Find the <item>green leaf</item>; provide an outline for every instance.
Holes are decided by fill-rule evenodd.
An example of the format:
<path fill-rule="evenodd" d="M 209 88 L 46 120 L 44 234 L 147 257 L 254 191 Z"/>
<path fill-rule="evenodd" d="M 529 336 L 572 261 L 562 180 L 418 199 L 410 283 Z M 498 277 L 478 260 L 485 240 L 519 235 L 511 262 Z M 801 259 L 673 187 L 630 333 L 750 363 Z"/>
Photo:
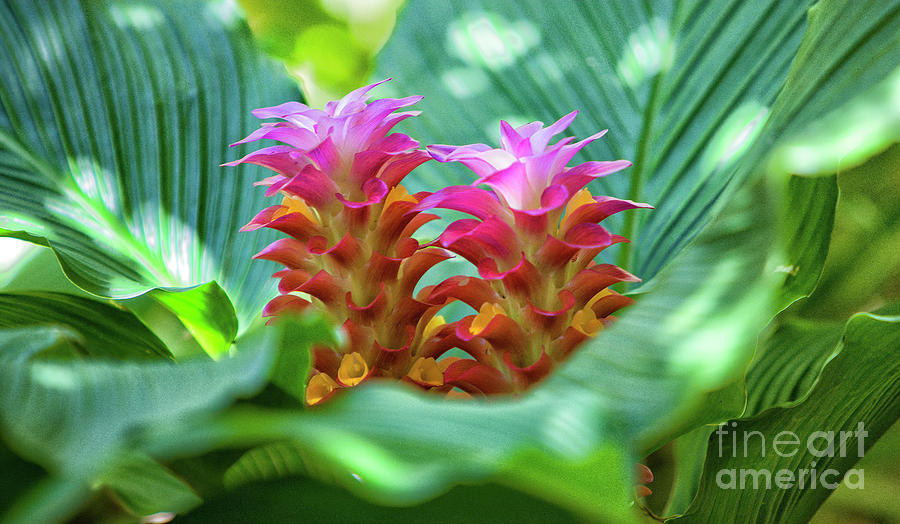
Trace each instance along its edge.
<path fill-rule="evenodd" d="M 45 239 L 58 255 L 68 278 L 84 289 L 103 296 L 130 297 L 158 287 L 181 288 L 216 280 L 235 301 L 242 326 L 246 326 L 274 291 L 265 264 L 249 265 L 250 257 L 274 237 L 265 233 L 238 235 L 238 229 L 265 206 L 264 196 L 250 187 L 258 172 L 217 167 L 241 153 L 225 151 L 225 145 L 246 135 L 256 124 L 249 110 L 298 98 L 298 92 L 279 66 L 259 56 L 249 31 L 228 3 L 195 1 L 140 4 L 118 0 L 42 2 L 14 0 L 0 4 L 0 48 L 5 58 L 0 69 L 0 228 Z"/>
<path fill-rule="evenodd" d="M 840 353 L 830 361 L 812 391 L 792 406 L 771 409 L 752 418 L 729 424 L 722 434 L 714 433 L 710 443 L 699 493 L 688 511 L 675 522 L 729 522 L 737 519 L 758 522 L 782 522 L 786 515 L 798 523 L 809 519 L 834 488 L 822 484 L 823 475 L 826 483 L 839 483 L 842 479 L 852 487 L 859 488 L 864 481 L 864 472 L 851 471 L 853 466 L 870 446 L 897 420 L 900 412 L 900 317 L 858 313 L 848 322 L 839 349 Z M 753 489 L 754 476 L 759 472 L 770 474 L 771 489 Z M 793 476 L 793 482 L 776 483 L 776 474 L 783 470 L 783 479 Z M 773 445 L 776 439 L 783 441 L 799 441 L 796 445 Z M 816 485 L 811 485 L 810 473 L 815 468 Z M 753 469 L 753 477 L 742 474 L 742 470 Z M 800 486 L 800 475 L 804 475 L 805 488 Z M 755 480 L 763 484 L 765 477 L 761 476 Z M 735 490 L 729 486 L 733 478 Z"/>
<path fill-rule="evenodd" d="M 252 482 L 275 480 L 292 476 L 310 475 L 307 464 L 311 461 L 303 455 L 309 456 L 300 442 L 277 442 L 254 448 L 244 454 L 227 469 L 223 476 L 223 484 L 228 489 L 233 489 Z M 315 477 L 321 480 L 328 478 L 329 471 L 315 471 Z M 311 465 L 315 467 L 314 461 Z"/>
<path fill-rule="evenodd" d="M 324 475 L 324 480 L 344 486 L 367 500 L 394 505 L 414 505 L 442 493 L 454 483 L 495 481 L 521 489 L 533 481 L 551 489 L 530 488 L 531 492 L 594 520 L 626 522 L 633 520 L 630 498 L 632 459 L 611 437 L 615 432 L 600 415 L 598 402 L 582 392 L 556 397 L 536 392 L 521 400 L 454 402 L 428 398 L 406 388 L 384 385 L 365 385 L 358 394 L 348 394 L 330 401 L 328 406 L 306 412 L 236 408 L 214 420 L 176 431 L 160 428 L 144 437 L 155 457 L 181 453 L 183 449 L 201 450 L 287 441 L 302 443 L 300 448 L 285 446 L 252 451 L 229 472 L 232 483 L 279 474 L 290 474 L 302 467 L 306 473 Z M 546 475 L 551 462 L 556 475 Z"/>
<path fill-rule="evenodd" d="M 730 419 L 751 417 L 777 406 L 787 406 L 807 396 L 818 380 L 824 366 L 835 354 L 835 347 L 845 330 L 841 323 L 824 323 L 799 318 L 787 311 L 777 318 L 761 339 L 746 375 L 733 384 L 732 388 L 740 386 L 740 404 L 735 401 L 720 405 L 705 400 L 701 419 L 693 422 L 704 423 L 722 423 Z M 676 477 L 672 495 L 666 508 L 666 514 L 679 514 L 685 511 L 697 493 L 706 457 L 708 441 L 715 427 L 701 426 L 675 440 Z"/>
<path fill-rule="evenodd" d="M 14 238 L 45 247 L 49 247 L 46 239 L 31 235 L 23 231 L 13 231 L 0 228 L 0 237 Z"/>
<path fill-rule="evenodd" d="M 103 473 L 97 480 L 113 490 L 119 503 L 135 516 L 144 516 L 163 512 L 183 513 L 199 505 L 202 501 L 193 490 L 164 467 L 149 457 L 139 453 L 130 453 L 115 461 L 113 466 Z"/>
<path fill-rule="evenodd" d="M 838 193 L 837 176 L 814 178 L 791 176 L 788 180 L 783 209 L 783 215 L 779 221 L 781 238 L 785 239 L 786 248 L 783 263 L 776 270 L 786 273 L 786 279 L 780 293 L 779 304 L 783 309 L 798 299 L 809 295 L 815 288 L 821 276 L 828 251 L 835 218 L 835 210 Z"/>
<path fill-rule="evenodd" d="M 173 358 L 166 345 L 132 314 L 110 304 L 77 296 L 48 292 L 30 293 L 0 293 L 0 329 L 30 326 L 60 325 L 78 334 L 68 340 L 72 349 L 79 355 L 117 359 Z"/>
<path fill-rule="evenodd" d="M 861 164 L 866 160 L 900 140 L 900 103 L 896 99 L 896 93 L 900 88 L 900 66 L 889 77 L 862 94 L 845 107 L 830 113 L 809 126 L 808 130 L 798 133 L 782 143 L 773 154 L 769 164 L 771 171 L 817 176 L 838 173 Z"/>
<path fill-rule="evenodd" d="M 97 299 L 98 297 L 87 292 L 78 287 L 67 278 L 62 270 L 60 263 L 52 249 L 34 246 L 26 256 L 16 262 L 6 275 L 8 280 L 2 285 L 3 292 L 21 292 L 44 291 L 57 292 Z"/>
<path fill-rule="evenodd" d="M 410 1 L 392 37 L 380 56 L 377 77 L 394 76 L 393 92 L 425 94 L 423 115 L 409 121 L 407 128 L 421 141 L 456 144 L 483 142 L 497 144 L 498 119 L 553 121 L 574 109 L 582 111 L 570 131 L 581 138 L 608 127 L 610 134 L 583 149 L 582 160 L 632 159 L 634 168 L 595 182 L 594 191 L 654 204 L 655 211 L 610 219 L 611 229 L 632 239 L 617 259 L 625 268 L 648 281 L 707 224 L 725 189 L 748 174 L 747 158 L 742 156 L 754 139 L 770 141 L 773 137 L 760 135 L 804 32 L 806 5 L 802 2 L 555 2 L 548 4 L 470 0 L 438 3 Z M 449 182 L 468 184 L 474 179 L 462 169 L 451 175 L 443 166 L 423 166 L 412 176 L 424 190 Z"/>
<path fill-rule="evenodd" d="M 302 406 L 305 402 L 305 390 L 311 364 L 311 348 L 313 344 L 321 344 L 336 345 L 336 331 L 323 316 L 313 314 L 292 319 L 282 326 L 283 332 L 271 374 L 271 382 L 293 397 Z"/>
<path fill-rule="evenodd" d="M 589 456 L 577 461 L 561 462 L 555 457 L 534 449 L 526 449 L 513 456 L 504 466 L 500 473 L 503 483 L 535 496 L 540 497 L 604 522 L 619 523 L 638 521 L 632 508 L 617 502 L 633 498 L 633 487 L 621 478 L 631 479 L 622 473 L 634 467 L 618 444 L 607 443 L 596 448 Z M 596 510 L 588 510 L 591 505 L 601 506 Z"/>
<path fill-rule="evenodd" d="M 238 330 L 238 323 L 233 306 L 223 289 L 214 281 L 189 290 L 173 292 L 159 289 L 149 292 L 152 298 L 176 314 L 179 319 L 207 353 L 214 357 L 221 357 L 231 345 Z"/>
<path fill-rule="evenodd" d="M 27 516 L 39 510 L 30 500 L 45 501 L 55 489 L 71 488 L 82 495 L 61 499 L 56 506 L 48 505 L 54 516 L 34 517 L 47 522 L 64 519 L 85 502 L 84 494 L 90 488 L 106 485 L 118 492 L 123 504 L 137 512 L 153 507 L 166 507 L 168 511 L 187 508 L 197 502 L 190 489 L 142 454 L 136 435 L 148 428 L 167 428 L 174 431 L 188 423 L 192 425 L 225 408 L 237 398 L 248 397 L 260 391 L 272 373 L 278 351 L 294 346 L 306 348 L 317 331 L 297 329 L 305 324 L 287 318 L 275 327 L 260 327 L 239 337 L 230 356 L 217 361 L 207 359 L 182 362 L 115 361 L 104 359 L 66 360 L 44 357 L 48 350 L 80 336 L 76 331 L 53 326 L 0 329 L 0 436 L 17 454 L 44 467 L 51 475 L 18 501 L 7 518 L 19 522 L 10 515 Z M 142 475 L 144 492 L 133 481 L 135 475 Z M 102 355 L 103 351 L 91 346 L 88 352 Z"/>
<path fill-rule="evenodd" d="M 846 521 L 853 518 L 867 518 L 871 520 L 882 520 L 888 522 L 900 521 L 900 508 L 897 504 L 895 494 L 898 488 L 898 480 L 896 474 L 896 453 L 900 446 L 900 423 L 896 422 L 871 448 L 866 451 L 866 455 L 854 467 L 865 469 L 866 486 L 864 490 L 851 489 L 844 485 L 833 492 L 815 514 L 811 522 Z"/>
<path fill-rule="evenodd" d="M 896 96 L 900 83 L 900 70 L 895 57 L 900 45 L 900 3 L 895 1 L 875 2 L 845 2 L 837 0 L 822 0 L 810 9 L 808 34 L 798 52 L 778 103 L 773 109 L 772 125 L 789 138 L 778 145 L 769 162 L 769 170 L 795 174 L 828 175 L 857 165 L 900 139 L 900 104 Z M 845 104 L 851 96 L 853 102 Z"/>
<path fill-rule="evenodd" d="M 761 340 L 747 374 L 746 383 L 749 394 L 746 409 L 742 416 L 750 417 L 776 406 L 784 406 L 805 397 L 818 380 L 824 366 L 836 353 L 836 347 L 844 331 L 843 323 L 826 323 L 787 316 L 778 320 L 770 331 Z"/>
<path fill-rule="evenodd" d="M 178 291 L 154 290 L 144 295 L 130 299 L 119 300 L 115 303 L 136 315 L 145 325 L 151 326 L 154 334 L 162 339 L 176 357 L 207 355 L 218 357 L 232 344 L 238 327 L 234 309 L 227 295 L 214 281 L 194 288 Z M 7 291 L 56 291 L 84 296 L 96 300 L 96 296 L 86 293 L 66 278 L 52 249 L 38 249 L 35 254 L 21 265 L 10 282 L 3 289 Z M 107 344 L 100 344 L 96 347 L 112 347 Z"/>
<path fill-rule="evenodd" d="M 470 522 L 489 523 L 528 522 L 577 522 L 575 515 L 514 490 L 494 485 L 463 486 L 456 488 L 436 499 L 412 508 L 385 507 L 360 500 L 345 491 L 311 479 L 292 477 L 286 479 L 248 484 L 222 494 L 196 510 L 176 520 L 177 523 L 238 522 L 258 522 L 262 514 L 268 522 L 300 522 L 325 518 L 334 522 L 394 523 L 399 522 Z"/>
<path fill-rule="evenodd" d="M 41 327 L 0 330 L 0 431 L 15 451 L 51 471 L 85 475 L 102 470 L 115 451 L 124 445 L 130 432 L 145 425 L 170 425 L 182 418 L 221 409 L 236 397 L 248 395 L 260 390 L 271 365 L 271 345 L 278 336 L 277 330 L 272 330 L 261 339 L 244 341 L 258 350 L 240 352 L 234 357 L 217 362 L 195 361 L 177 365 L 170 362 L 123 362 L 99 360 L 67 361 L 39 358 L 40 352 L 73 335 L 70 331 Z"/>
<path fill-rule="evenodd" d="M 630 499 L 630 489 L 620 481 L 623 472 L 631 469 L 621 450 L 608 445 L 574 464 L 534 448 L 524 448 L 510 455 L 503 453 L 501 471 L 493 476 L 494 481 L 558 504 L 577 512 L 618 522 L 630 522 L 634 517 L 628 504 L 618 503 Z M 351 467 L 349 475 L 333 468 L 324 467 L 305 443 L 278 443 L 257 448 L 248 452 L 229 469 L 225 476 L 226 486 L 239 486 L 248 482 L 275 479 L 293 475 L 309 475 L 334 483 L 343 484 L 360 493 L 371 496 L 371 490 L 357 488 L 354 484 L 370 482 L 372 473 L 384 473 L 391 469 L 406 470 L 402 465 L 398 469 L 396 463 L 386 463 L 376 468 L 371 462 L 362 469 Z M 404 472 L 409 476 L 404 482 L 409 490 L 416 484 L 436 484 L 428 475 L 436 472 L 434 457 L 421 457 L 413 459 L 412 455 L 402 457 L 408 463 L 411 459 L 423 469 L 410 468 Z M 420 499 L 421 495 L 403 501 L 395 497 L 383 499 L 405 505 Z M 612 500 L 597 494 L 615 494 Z M 590 510 L 585 509 L 590 504 L 601 506 Z"/>

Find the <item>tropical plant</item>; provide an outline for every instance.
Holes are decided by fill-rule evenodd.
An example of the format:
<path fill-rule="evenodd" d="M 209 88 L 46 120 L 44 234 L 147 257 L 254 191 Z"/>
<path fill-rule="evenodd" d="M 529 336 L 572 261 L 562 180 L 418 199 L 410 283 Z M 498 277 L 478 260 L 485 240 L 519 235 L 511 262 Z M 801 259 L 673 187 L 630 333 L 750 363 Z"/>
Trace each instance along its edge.
<path fill-rule="evenodd" d="M 2 0 L 0 21 L 0 235 L 36 243 L 53 255 L 66 280 L 31 279 L 30 290 L 10 286 L 0 294 L 0 426 L 4 518 L 10 522 L 55 522 L 73 518 L 206 521 L 382 520 L 575 521 L 635 522 L 654 516 L 633 487 L 646 479 L 633 465 L 671 444 L 678 473 L 663 515 L 677 522 L 800 522 L 808 520 L 865 451 L 900 417 L 900 302 L 888 301 L 833 323 L 805 321 L 798 312 L 811 303 L 828 251 L 838 194 L 835 174 L 861 164 L 900 137 L 900 2 L 611 2 L 409 1 L 376 61 L 374 79 L 394 78 L 376 89 L 378 120 L 416 100 L 383 97 L 422 95 L 416 118 L 391 120 L 403 132 L 386 136 L 364 119 L 338 119 L 361 110 L 355 94 L 321 112 L 309 108 L 282 65 L 261 53 L 240 12 L 227 2 L 179 1 Z M 527 366 L 543 355 L 535 341 L 561 332 L 519 323 L 528 336 L 490 338 L 513 302 L 523 311 L 552 311 L 518 289 L 510 267 L 522 261 L 545 270 L 528 276 L 548 296 L 567 304 L 565 324 L 580 336 L 573 353 L 547 351 L 554 364 L 532 375 Z M 498 351 L 529 350 L 474 377 L 473 364 L 445 363 L 426 352 L 388 366 L 367 352 L 376 338 L 355 337 L 345 318 L 412 343 L 445 333 L 458 348 L 480 337 Z M 279 173 L 264 184 L 295 195 L 266 210 L 266 191 L 252 186 L 267 175 L 257 166 L 221 167 L 241 156 L 225 147 L 258 128 L 251 112 L 295 126 L 266 125 L 250 137 L 287 141 L 276 162 L 247 155 Z M 579 157 L 578 183 L 548 181 L 525 198 L 506 184 L 510 164 L 531 177 L 543 158 L 561 170 L 582 146 Z M 482 289 L 451 330 L 402 299 L 416 297 L 433 309 L 470 296 L 462 287 L 487 280 L 501 299 Z M 418 263 L 424 292 L 414 279 L 353 294 L 366 283 L 353 265 L 408 267 Z M 625 271 L 589 293 L 563 266 L 577 253 L 590 255 L 577 270 Z M 374 168 L 346 193 L 322 165 L 336 158 Z M 608 135 L 573 148 L 532 122 L 554 122 L 576 108 L 580 116 L 549 127 L 583 137 L 607 128 Z M 731 489 L 727 477 L 748 469 L 772 473 L 773 489 Z M 746 445 L 748 435 L 770 446 L 787 431 L 803 440 L 793 455 Z M 512 243 L 531 258 L 504 259 L 500 251 L 466 245 L 462 238 Z M 327 121 L 347 139 L 330 158 L 313 126 Z M 506 395 L 460 400 L 432 394 L 452 386 L 476 394 L 490 385 Z M 336 303 L 309 285 L 314 269 L 349 298 Z M 265 326 L 265 311 L 305 310 Z M 537 243 L 527 217 L 550 218 Z M 600 217 L 630 243 L 594 228 Z M 474 143 L 488 146 L 419 149 L 419 145 Z M 811 470 L 821 485 L 811 489 L 798 481 Z M 655 208 L 612 214 L 610 205 Z M 441 220 L 418 220 L 440 207 Z M 317 314 L 299 300 L 328 306 Z M 474 214 L 447 226 L 456 211 Z M 320 347 L 344 356 L 327 362 Z M 611 323 L 601 318 L 628 303 Z M 508 380 L 483 379 L 498 369 Z M 380 291 L 391 308 L 376 308 Z M 402 380 L 367 380 L 372 373 Z"/>

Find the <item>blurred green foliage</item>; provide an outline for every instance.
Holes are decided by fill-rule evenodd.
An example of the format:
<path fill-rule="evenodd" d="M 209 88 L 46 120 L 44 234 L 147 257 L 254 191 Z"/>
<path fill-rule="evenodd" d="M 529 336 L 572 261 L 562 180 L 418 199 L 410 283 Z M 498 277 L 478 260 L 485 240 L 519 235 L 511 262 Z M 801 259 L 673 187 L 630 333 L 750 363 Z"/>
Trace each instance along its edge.
<path fill-rule="evenodd" d="M 840 333 L 843 321 L 856 312 L 871 311 L 900 299 L 900 166 L 900 145 L 895 145 L 863 164 L 838 174 L 840 193 L 835 218 L 835 223 L 822 276 L 814 294 L 790 307 L 779 321 L 787 330 L 795 326 L 821 327 L 814 335 L 823 339 L 802 341 L 803 348 L 812 350 L 814 345 L 828 345 L 833 335 L 823 338 L 824 333 Z M 900 500 L 892 496 L 900 486 L 900 423 L 896 423 L 855 467 L 866 470 L 866 489 L 852 490 L 843 485 L 827 500 L 811 522 L 817 524 L 843 523 L 872 524 L 900 522 Z M 657 476 L 654 495 L 648 501 L 649 507 L 662 514 L 674 473 L 673 455 L 668 447 L 649 459 Z M 801 363 L 796 354 L 784 354 L 782 365 L 793 368 L 780 370 L 785 373 L 797 372 Z M 818 379 L 816 370 L 812 370 L 805 383 L 810 384 Z M 828 359 L 827 353 L 817 357 L 818 366 Z M 765 394 L 776 395 L 775 391 L 763 390 Z"/>
<path fill-rule="evenodd" d="M 825 268 L 817 289 L 811 297 L 798 305 L 798 314 L 811 319 L 841 320 L 858 311 L 871 311 L 900 298 L 900 146 L 895 145 L 862 165 L 838 174 L 840 193 L 835 224 Z"/>
<path fill-rule="evenodd" d="M 321 107 L 328 100 L 335 99 L 365 83 L 374 68 L 374 56 L 387 39 L 393 28 L 397 11 L 404 0 L 300 0 L 287 2 L 268 0 L 240 0 L 251 28 L 263 49 L 283 61 L 291 73 L 302 82 L 307 100 L 315 107 Z"/>
<path fill-rule="evenodd" d="M 841 192 L 838 203 L 835 225 L 822 278 L 814 294 L 795 308 L 796 315 L 820 322 L 843 319 L 856 311 L 870 311 L 900 299 L 900 186 L 900 145 L 895 145 L 862 165 L 838 174 L 838 181 Z M 866 489 L 853 491 L 843 485 L 835 491 L 812 520 L 814 524 L 846 523 L 851 524 L 875 524 L 900 522 L 900 500 L 895 495 L 900 488 L 900 423 L 896 423 L 855 467 L 866 470 Z"/>

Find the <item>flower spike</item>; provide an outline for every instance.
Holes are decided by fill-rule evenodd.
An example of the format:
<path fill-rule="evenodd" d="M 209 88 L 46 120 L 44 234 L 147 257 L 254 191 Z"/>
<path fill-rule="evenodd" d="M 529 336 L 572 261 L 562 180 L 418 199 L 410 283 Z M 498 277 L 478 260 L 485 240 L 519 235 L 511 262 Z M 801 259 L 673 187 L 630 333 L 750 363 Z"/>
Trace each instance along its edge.
<path fill-rule="evenodd" d="M 389 133 L 394 125 L 418 112 L 396 112 L 421 100 L 419 96 L 368 102 L 369 93 L 379 82 L 358 89 L 318 110 L 295 101 L 252 111 L 257 118 L 281 120 L 267 123 L 233 146 L 267 138 L 284 144 L 263 148 L 225 165 L 248 163 L 264 166 L 276 173 L 258 183 L 268 188 L 267 196 L 281 195 L 281 203 L 261 211 L 243 230 L 276 229 L 288 235 L 265 248 L 255 258 L 276 261 L 287 268 L 276 273 L 281 294 L 270 302 L 263 314 L 274 317 L 314 306 L 327 312 L 348 334 L 346 344 L 340 347 L 315 347 L 313 369 L 307 385 L 306 402 L 311 405 L 320 403 L 342 389 L 354 387 L 372 378 L 410 379 L 427 389 L 443 382 L 433 358 L 423 360 L 411 343 L 439 308 L 410 296 L 420 277 L 432 266 L 452 256 L 438 247 L 421 248 L 412 237 L 418 227 L 437 217 L 412 210 L 429 193 L 411 194 L 400 184 L 408 173 L 431 158 L 416 141 L 401 133 Z"/>
<path fill-rule="evenodd" d="M 258 118 L 273 119 L 233 146 L 268 138 L 282 144 L 263 148 L 224 165 L 257 164 L 275 173 L 257 183 L 282 200 L 254 216 L 242 231 L 270 228 L 286 234 L 254 257 L 277 262 L 286 268 L 275 273 L 280 294 L 265 307 L 264 316 L 275 317 L 315 307 L 326 312 L 348 335 L 339 347 L 313 347 L 313 370 L 307 380 L 305 403 L 313 406 L 370 380 L 391 379 L 452 397 L 520 393 L 549 374 L 579 346 L 602 331 L 632 299 L 610 289 L 611 285 L 640 279 L 615 265 L 595 263 L 594 258 L 607 247 L 628 240 L 607 230 L 599 223 L 614 213 L 652 206 L 594 194 L 586 187 L 592 180 L 630 167 L 628 160 L 592 161 L 569 167 L 568 163 L 585 145 L 604 136 L 605 130 L 579 141 L 569 137 L 550 142 L 570 125 L 578 113 L 573 111 L 548 126 L 536 121 L 516 128 L 502 121 L 498 149 L 481 143 L 462 146 L 432 145 L 421 151 L 418 141 L 390 129 L 417 111 L 401 111 L 422 99 L 416 96 L 368 101 L 369 92 L 381 82 L 360 88 L 318 110 L 294 101 L 253 111 Z M 440 162 L 460 162 L 476 174 L 473 184 L 411 194 L 401 183 L 411 171 L 432 158 Z M 476 267 L 479 277 L 454 276 L 414 293 L 425 272 L 456 254 Z M 439 207 L 471 215 L 448 225 L 435 241 L 421 244 L 412 236 L 423 225 L 439 217 L 425 212 Z M 478 312 L 448 323 L 438 312 L 452 301 L 462 301 Z M 470 358 L 446 355 L 456 349 Z"/>
<path fill-rule="evenodd" d="M 447 187 L 422 200 L 414 209 L 418 211 L 441 208 L 465 212 L 474 217 L 457 220 L 438 238 L 440 245 L 473 263 L 488 286 L 473 286 L 471 281 L 448 281 L 431 291 L 435 300 L 438 296 L 466 301 L 480 312 L 460 320 L 456 337 L 473 342 L 480 338 L 489 347 L 472 353 L 473 361 L 463 360 L 450 366 L 444 380 L 470 393 L 523 390 L 542 378 L 578 346 L 598 333 L 615 318 L 611 315 L 633 301 L 609 288 L 613 284 L 640 280 L 617 266 L 594 263 L 595 256 L 610 245 L 628 240 L 607 230 L 598 223 L 616 212 L 653 206 L 604 196 L 593 196 L 585 186 L 594 179 L 630 167 L 629 161 L 586 162 L 569 168 L 567 164 L 584 146 L 606 134 L 605 130 L 579 141 L 569 136 L 551 144 L 551 138 L 567 129 L 578 113 L 572 112 L 547 127 L 537 121 L 515 128 L 501 121 L 500 149 L 481 144 L 458 146 L 434 145 L 427 148 L 432 157 L 439 162 L 459 162 L 471 169 L 477 178 L 471 186 Z M 483 354 L 500 353 L 500 361 L 484 362 Z M 493 366 L 499 375 L 481 369 Z M 502 376 L 507 385 L 501 387 L 496 383 Z"/>

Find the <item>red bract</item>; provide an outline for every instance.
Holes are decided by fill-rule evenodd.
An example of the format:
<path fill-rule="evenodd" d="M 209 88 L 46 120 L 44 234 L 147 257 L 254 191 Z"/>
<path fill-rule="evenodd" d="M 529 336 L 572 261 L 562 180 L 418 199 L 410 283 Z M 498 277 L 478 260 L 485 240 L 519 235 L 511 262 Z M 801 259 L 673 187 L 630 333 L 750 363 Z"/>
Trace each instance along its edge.
<path fill-rule="evenodd" d="M 410 195 L 400 183 L 411 170 L 431 158 L 416 141 L 401 133 L 388 134 L 396 123 L 419 112 L 394 112 L 420 101 L 421 96 L 365 102 L 374 84 L 359 89 L 317 111 L 295 101 L 252 112 L 257 118 L 280 118 L 278 123 L 263 123 L 260 129 L 234 145 L 265 138 L 287 144 L 263 148 L 227 165 L 254 163 L 273 170 L 276 174 L 258 183 L 268 187 L 267 195 L 281 194 L 281 204 L 264 209 L 241 230 L 250 231 L 264 227 L 276 229 L 290 236 L 276 241 L 255 256 L 285 265 L 285 269 L 276 273 L 281 294 L 268 304 L 263 315 L 275 317 L 286 312 L 302 311 L 313 305 L 327 312 L 336 323 L 343 326 L 347 336 L 342 347 L 314 347 L 314 370 L 308 384 L 306 400 L 313 405 L 340 388 L 354 386 L 371 377 L 403 378 L 430 388 L 441 380 L 434 360 L 420 359 L 416 350 L 437 307 L 411 296 L 419 278 L 435 264 L 452 255 L 437 247 L 422 249 L 412 236 L 421 225 L 436 217 L 412 210 L 427 193 Z"/>
<path fill-rule="evenodd" d="M 612 314 L 632 301 L 608 287 L 618 282 L 636 282 L 640 279 L 612 264 L 595 264 L 594 259 L 604 248 L 627 239 L 610 233 L 598 223 L 612 214 L 649 205 L 603 196 L 593 196 L 585 187 L 590 181 L 631 166 L 628 161 L 588 162 L 572 167 L 565 166 L 582 147 L 605 134 L 605 130 L 575 144 L 570 136 L 550 145 L 551 138 L 565 129 L 577 115 L 574 111 L 548 127 L 536 121 L 516 128 L 501 122 L 501 149 L 481 144 L 454 147 L 439 145 L 427 147 L 437 161 L 463 163 L 479 177 L 471 186 L 451 186 L 426 197 L 414 208 L 417 212 L 440 207 L 465 212 L 476 218 L 454 221 L 439 238 L 438 244 L 468 260 L 477 267 L 482 283 L 469 279 L 450 280 L 429 290 L 431 300 L 461 299 L 479 312 L 455 322 L 452 330 L 458 341 L 465 341 L 472 359 L 463 359 L 450 364 L 444 375 L 445 383 L 474 394 L 523 390 L 544 377 L 576 348 L 613 320 Z M 491 191 L 474 186 L 487 185 Z"/>
<path fill-rule="evenodd" d="M 398 122 L 418 112 L 395 112 L 419 101 L 421 96 L 365 102 L 374 84 L 354 91 L 320 111 L 295 102 L 253 111 L 258 118 L 280 118 L 278 123 L 267 123 L 238 144 L 265 138 L 286 144 L 263 148 L 227 165 L 252 162 L 277 173 L 257 184 L 267 186 L 267 195 L 281 195 L 281 204 L 264 209 L 242 229 L 272 228 L 287 234 L 255 256 L 286 266 L 275 274 L 280 294 L 266 306 L 263 315 L 272 317 L 316 307 L 327 312 L 347 335 L 341 347 L 314 347 L 313 368 L 306 390 L 306 402 L 315 405 L 340 390 L 379 377 L 405 381 L 423 389 L 464 396 L 520 392 L 544 377 L 560 362 L 613 319 L 612 314 L 632 301 L 608 288 L 615 283 L 639 280 L 615 265 L 594 263 L 594 258 L 606 247 L 626 240 L 599 225 L 609 214 L 650 205 L 592 195 L 584 187 L 592 180 L 630 166 L 628 161 L 588 162 L 569 168 L 567 164 L 583 146 L 603 135 L 604 131 L 579 142 L 569 137 L 550 145 L 551 138 L 565 129 L 576 116 L 574 112 L 545 128 L 539 121 L 514 129 L 503 121 L 500 150 L 484 145 L 429 147 L 430 156 L 408 135 L 388 132 Z M 409 194 L 400 183 L 409 172 L 432 157 L 442 162 L 459 161 L 479 175 L 473 186 L 453 186 L 434 193 Z M 413 295 L 420 278 L 433 266 L 451 257 L 451 251 L 475 265 L 481 278 L 453 277 Z M 475 217 L 451 223 L 433 244 L 422 246 L 411 236 L 435 216 L 423 212 L 436 207 L 457 210 Z M 465 302 L 479 313 L 448 323 L 436 313 L 453 300 Z M 452 349 L 462 350 L 469 358 L 445 356 Z"/>

